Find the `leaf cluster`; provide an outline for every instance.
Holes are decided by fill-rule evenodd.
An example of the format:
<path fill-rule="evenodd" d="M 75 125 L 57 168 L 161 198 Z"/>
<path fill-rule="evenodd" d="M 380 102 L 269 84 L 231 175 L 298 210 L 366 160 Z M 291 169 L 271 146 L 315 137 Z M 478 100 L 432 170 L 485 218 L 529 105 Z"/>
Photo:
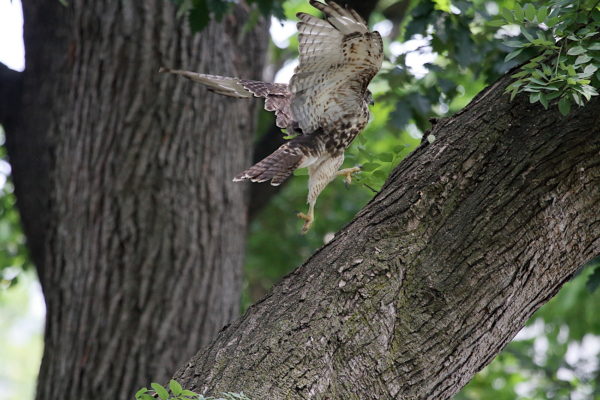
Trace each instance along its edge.
<path fill-rule="evenodd" d="M 20 217 L 16 205 L 16 198 L 14 194 L 14 188 L 12 183 L 8 177 L 4 176 L 0 178 L 6 180 L 0 190 L 0 290 L 14 286 L 18 281 L 19 276 L 23 271 L 32 267 L 26 244 L 25 236 L 22 230 L 20 222 Z M 7 154 L 4 145 L 4 132 L 0 126 L 0 163 L 6 165 Z"/>
<path fill-rule="evenodd" d="M 581 107 L 594 96 L 598 95 L 600 83 L 600 9 L 598 0 L 571 1 L 567 0 L 552 0 L 548 2 L 529 2 L 522 5 L 517 3 L 510 9 L 503 10 L 502 18 L 492 22 L 498 25 L 517 25 L 521 33 L 518 40 L 509 40 L 504 43 L 515 49 L 506 56 L 507 61 L 526 55 L 536 54 L 512 76 L 517 79 L 506 88 L 512 99 L 519 93 L 528 93 L 530 102 L 542 104 L 545 109 L 556 103 L 560 112 L 565 116 L 569 113 L 573 104 Z"/>
<path fill-rule="evenodd" d="M 211 20 L 219 22 L 228 14 L 232 11 L 232 6 L 238 3 L 234 0 L 172 0 L 176 5 L 180 15 L 186 15 L 188 20 L 189 25 L 193 32 L 200 32 L 208 25 Z M 255 24 L 261 14 L 266 17 L 274 15 L 283 19 L 283 10 L 280 2 L 276 0 L 247 0 L 247 3 L 252 6 L 252 14 L 248 20 Z"/>
<path fill-rule="evenodd" d="M 135 400 L 153 400 L 157 398 L 164 400 L 251 400 L 242 393 L 222 393 L 221 397 L 207 397 L 189 390 L 183 389 L 180 383 L 171 379 L 167 388 L 157 383 L 151 383 L 151 389 L 144 387 L 137 391 L 135 395 Z"/>

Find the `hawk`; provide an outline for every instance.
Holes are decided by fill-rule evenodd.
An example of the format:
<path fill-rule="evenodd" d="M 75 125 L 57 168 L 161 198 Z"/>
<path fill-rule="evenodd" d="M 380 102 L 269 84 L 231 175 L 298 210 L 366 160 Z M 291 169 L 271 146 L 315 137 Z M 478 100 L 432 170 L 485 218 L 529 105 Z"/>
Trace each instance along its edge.
<path fill-rule="evenodd" d="M 299 51 L 299 63 L 289 84 L 271 83 L 197 73 L 179 70 L 161 69 L 161 71 L 177 74 L 203 84 L 211 91 L 223 95 L 240 98 L 261 97 L 265 99 L 265 110 L 275 112 L 277 126 L 296 136 L 281 146 L 271 154 L 235 177 L 234 181 L 270 182 L 274 186 L 280 185 L 298 168 L 308 168 L 308 212 L 298 214 L 305 222 L 301 232 L 306 233 L 314 222 L 314 209 L 317 198 L 326 185 L 339 175 L 345 176 L 345 182 L 350 183 L 352 174 L 359 171 L 359 167 L 339 169 L 344 159 L 344 152 L 355 138 L 367 125 L 370 115 L 368 106 L 372 103 L 372 94 L 366 87 L 380 69 L 383 61 L 383 45 L 381 35 L 376 31 L 369 31 L 365 21 L 357 12 L 329 0 L 324 3 L 314 0 L 309 0 L 310 4 L 324 14 L 323 19 L 304 13 L 298 13 Z"/>

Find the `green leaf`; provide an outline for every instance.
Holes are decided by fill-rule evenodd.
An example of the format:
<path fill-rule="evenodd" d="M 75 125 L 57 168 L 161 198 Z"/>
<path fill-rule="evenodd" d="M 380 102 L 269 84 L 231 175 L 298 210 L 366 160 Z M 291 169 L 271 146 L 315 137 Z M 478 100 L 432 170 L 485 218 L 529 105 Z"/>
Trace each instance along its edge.
<path fill-rule="evenodd" d="M 181 395 L 185 396 L 192 397 L 198 396 L 198 394 L 192 391 L 186 389 L 181 392 Z"/>
<path fill-rule="evenodd" d="M 530 81 L 539 85 L 543 87 L 546 86 L 547 83 L 541 80 L 534 78 L 530 78 Z"/>
<path fill-rule="evenodd" d="M 513 51 L 507 54 L 504 61 L 507 62 L 513 59 L 519 55 L 523 50 L 524 49 L 519 49 L 514 51 Z"/>
<path fill-rule="evenodd" d="M 536 16 L 536 10 L 532 3 L 527 3 L 524 8 L 524 12 L 526 19 L 532 22 L 535 20 Z"/>
<path fill-rule="evenodd" d="M 229 2 L 224 0 L 205 0 L 209 9 L 211 13 L 213 13 L 217 21 L 221 21 L 224 15 L 226 15 L 229 9 Z"/>
<path fill-rule="evenodd" d="M 364 164 L 363 164 L 361 168 L 362 171 L 367 172 L 372 171 L 381 166 L 381 164 L 373 162 L 369 162 Z"/>
<path fill-rule="evenodd" d="M 581 88 L 577 89 L 588 101 L 590 100 L 592 96 L 596 96 L 599 94 L 598 93 L 595 88 L 589 85 L 585 84 Z"/>
<path fill-rule="evenodd" d="M 576 92 L 572 92 L 572 96 L 574 100 L 575 103 L 579 106 L 583 106 L 584 104 L 583 100 L 581 99 L 580 94 Z"/>
<path fill-rule="evenodd" d="M 588 56 L 587 54 L 583 54 L 583 55 L 578 56 L 576 60 L 575 61 L 574 65 L 577 65 L 586 63 L 592 60 L 592 57 Z"/>
<path fill-rule="evenodd" d="M 176 381 L 174 380 L 170 380 L 169 385 L 169 387 L 172 393 L 177 396 L 181 394 L 183 389 L 181 385 Z"/>
<path fill-rule="evenodd" d="M 589 291 L 592 292 L 596 291 L 600 285 L 600 263 L 598 263 L 595 268 L 593 272 L 588 278 L 587 283 L 586 281 L 586 286 Z"/>
<path fill-rule="evenodd" d="M 561 96 L 562 93 L 560 92 L 558 88 L 555 89 L 557 90 L 551 93 L 546 95 L 547 99 L 550 101 L 551 101 Z"/>
<path fill-rule="evenodd" d="M 558 24 L 561 20 L 560 18 L 555 16 L 555 17 L 548 18 L 545 22 L 546 25 L 550 28 L 552 28 Z"/>
<path fill-rule="evenodd" d="M 517 3 L 514 6 L 513 10 L 515 18 L 515 22 L 522 22 L 524 18 L 524 11 L 522 7 Z"/>
<path fill-rule="evenodd" d="M 385 179 L 387 176 L 385 172 L 381 170 L 377 170 L 373 172 L 373 174 L 374 176 L 380 179 Z"/>
<path fill-rule="evenodd" d="M 379 158 L 381 161 L 388 162 L 392 162 L 393 160 L 393 154 L 389 153 L 382 153 L 384 154 L 380 154 Z"/>
<path fill-rule="evenodd" d="M 579 55 L 584 53 L 587 51 L 581 46 L 577 46 L 570 48 L 567 53 L 569 55 Z"/>
<path fill-rule="evenodd" d="M 594 50 L 592 51 L 600 50 L 600 42 L 598 42 L 593 44 L 588 47 L 588 50 Z"/>
<path fill-rule="evenodd" d="M 519 92 L 519 91 L 515 89 L 516 90 L 514 90 L 511 92 L 510 101 L 514 100 L 514 99 Z"/>
<path fill-rule="evenodd" d="M 188 20 L 191 28 L 193 32 L 199 32 L 203 30 L 207 26 L 209 22 L 209 11 L 205 0 L 194 0 L 193 7 L 190 12 L 188 16 Z"/>
<path fill-rule="evenodd" d="M 163 400 L 167 400 L 169 396 L 168 391 L 161 385 L 157 383 L 151 383 L 151 386 L 158 396 Z"/>
<path fill-rule="evenodd" d="M 542 64 L 543 71 L 545 75 L 550 76 L 552 75 L 552 71 L 551 67 L 546 64 Z"/>
<path fill-rule="evenodd" d="M 549 104 L 549 103 L 545 93 L 540 93 L 539 100 L 540 102 L 547 111 Z"/>
<path fill-rule="evenodd" d="M 541 55 L 531 59 L 530 61 L 533 62 L 539 62 L 545 59 L 546 57 L 545 55 Z"/>
<path fill-rule="evenodd" d="M 520 48 L 524 46 L 524 43 L 523 43 L 519 41 L 507 41 L 503 43 L 506 44 L 504 45 L 511 47 Z"/>
<path fill-rule="evenodd" d="M 501 14 L 506 21 L 510 23 L 514 23 L 515 21 L 514 15 L 513 12 L 508 9 L 504 8 L 503 8 L 500 10 Z"/>
<path fill-rule="evenodd" d="M 495 27 L 499 27 L 503 26 L 507 24 L 505 20 L 501 19 L 496 19 L 488 21 L 488 26 Z"/>
<path fill-rule="evenodd" d="M 523 71 L 523 70 L 519 72 L 512 75 L 511 76 L 511 77 L 516 78 L 521 78 L 530 74 L 529 73 L 528 71 Z"/>
<path fill-rule="evenodd" d="M 435 9 L 437 9 L 448 13 L 451 11 L 450 8 L 451 5 L 450 0 L 433 0 L 433 1 L 435 4 Z"/>
<path fill-rule="evenodd" d="M 529 42 L 534 42 L 535 39 L 533 37 L 525 28 L 521 27 L 520 30 L 521 32 Z"/>
<path fill-rule="evenodd" d="M 564 116 L 568 115 L 571 109 L 571 104 L 569 99 L 567 96 L 563 96 L 560 100 L 558 104 L 559 109 L 560 113 Z"/>
<path fill-rule="evenodd" d="M 547 17 L 548 15 L 548 6 L 541 6 L 537 13 L 537 19 L 538 23 L 543 23 Z"/>
<path fill-rule="evenodd" d="M 148 390 L 145 386 L 144 388 L 142 388 L 135 393 L 135 398 L 137 399 L 141 398 L 142 395 L 148 392 Z"/>
<path fill-rule="evenodd" d="M 531 93 L 529 99 L 530 103 L 532 103 L 532 104 L 539 101 L 540 99 L 540 92 L 534 92 L 536 93 Z"/>

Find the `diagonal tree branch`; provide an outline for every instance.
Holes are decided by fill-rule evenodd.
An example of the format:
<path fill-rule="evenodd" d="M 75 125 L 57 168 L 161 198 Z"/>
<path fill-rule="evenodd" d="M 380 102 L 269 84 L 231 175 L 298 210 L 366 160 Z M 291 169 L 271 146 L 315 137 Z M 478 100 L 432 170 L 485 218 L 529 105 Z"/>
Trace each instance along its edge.
<path fill-rule="evenodd" d="M 423 144 L 394 170 L 381 192 L 337 237 L 281 282 L 267 297 L 249 309 L 245 316 L 221 332 L 213 344 L 193 358 L 174 375 L 187 387 L 204 393 L 243 391 L 254 399 L 448 399 L 488 363 L 522 327 L 533 312 L 554 295 L 582 264 L 600 254 L 600 101 L 596 99 L 564 118 L 553 107 L 547 111 L 519 96 L 513 103 L 502 93 L 510 81 L 508 75 L 483 92 L 456 116 L 438 122 L 431 132 L 438 138 L 431 144 Z"/>

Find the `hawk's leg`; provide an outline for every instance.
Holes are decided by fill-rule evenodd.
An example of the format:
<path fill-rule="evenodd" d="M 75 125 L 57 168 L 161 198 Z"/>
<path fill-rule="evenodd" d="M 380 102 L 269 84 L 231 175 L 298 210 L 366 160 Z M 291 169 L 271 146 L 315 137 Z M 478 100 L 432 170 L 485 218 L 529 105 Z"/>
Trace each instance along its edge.
<path fill-rule="evenodd" d="M 296 214 L 298 217 L 305 220 L 302 230 L 302 234 L 308 232 L 314 220 L 314 207 L 317 199 L 322 190 L 336 177 L 339 168 L 343 162 L 344 158 L 343 154 L 333 157 L 328 154 L 323 158 L 308 167 L 309 179 L 308 185 L 309 191 L 307 201 L 309 205 L 309 209 L 307 214 L 301 213 Z"/>
<path fill-rule="evenodd" d="M 296 216 L 302 219 L 306 221 L 305 222 L 303 226 L 301 231 L 303 234 L 307 233 L 311 226 L 314 220 L 314 203 L 309 205 L 309 210 L 307 214 L 300 212 Z"/>
<path fill-rule="evenodd" d="M 338 171 L 337 174 L 339 176 L 344 176 L 344 181 L 346 185 L 350 185 L 352 181 L 352 176 L 353 174 L 361 171 L 361 167 L 359 166 L 355 166 L 357 167 L 347 168 Z"/>

